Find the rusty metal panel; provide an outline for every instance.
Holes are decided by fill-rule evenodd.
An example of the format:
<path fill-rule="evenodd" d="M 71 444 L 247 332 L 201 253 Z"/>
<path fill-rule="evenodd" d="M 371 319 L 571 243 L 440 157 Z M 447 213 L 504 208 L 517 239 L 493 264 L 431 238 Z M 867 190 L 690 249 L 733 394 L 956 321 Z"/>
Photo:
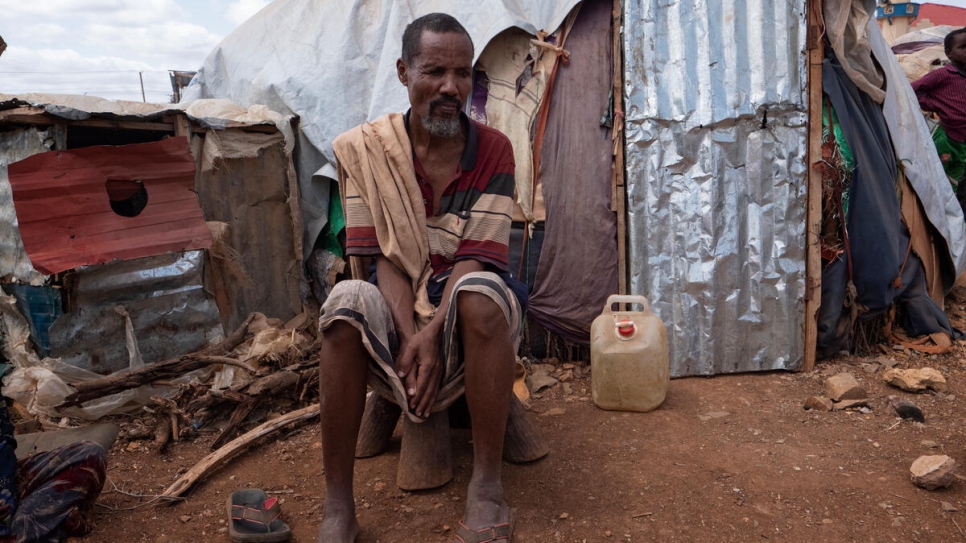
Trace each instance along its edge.
<path fill-rule="evenodd" d="M 98 146 L 69 151 L 53 151 L 36 155 L 10 165 L 8 171 L 22 239 L 34 267 L 42 273 L 53 274 L 80 266 L 208 247 L 212 241 L 194 191 L 195 164 L 186 138 L 176 137 L 153 143 L 118 146 Z"/>

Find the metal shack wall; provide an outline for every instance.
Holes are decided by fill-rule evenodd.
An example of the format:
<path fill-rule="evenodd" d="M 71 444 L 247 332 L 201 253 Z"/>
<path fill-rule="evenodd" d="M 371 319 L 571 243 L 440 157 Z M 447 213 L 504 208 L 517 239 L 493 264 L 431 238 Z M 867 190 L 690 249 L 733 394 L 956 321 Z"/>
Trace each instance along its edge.
<path fill-rule="evenodd" d="M 624 11 L 626 146 L 630 291 L 648 296 L 654 310 L 667 323 L 672 377 L 797 368 L 804 358 L 805 239 L 807 122 L 805 62 L 805 2 L 773 2 L 769 0 L 627 0 Z"/>

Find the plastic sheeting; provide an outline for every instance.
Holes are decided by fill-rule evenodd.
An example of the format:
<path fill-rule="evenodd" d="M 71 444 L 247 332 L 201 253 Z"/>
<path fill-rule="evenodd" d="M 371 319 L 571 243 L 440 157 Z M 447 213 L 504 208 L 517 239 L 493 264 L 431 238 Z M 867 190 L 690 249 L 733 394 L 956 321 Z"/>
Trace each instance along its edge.
<path fill-rule="evenodd" d="M 806 127 L 804 2 L 775 2 L 627 0 L 624 13 L 626 133 L 630 292 L 647 296 L 654 310 L 667 325 L 672 376 L 797 368 L 804 357 L 805 225 Z"/>
<path fill-rule="evenodd" d="M 554 31 L 579 0 L 418 0 L 320 2 L 309 0 L 277 0 L 240 26 L 211 52 L 184 95 L 183 101 L 210 97 L 228 98 L 241 105 L 264 104 L 274 110 L 300 116 L 298 167 L 302 210 L 306 231 L 303 247 L 306 254 L 325 225 L 330 192 L 330 178 L 315 174 L 328 162 L 334 162 L 331 143 L 336 136 L 356 125 L 386 113 L 408 109 L 407 93 L 397 78 L 395 63 L 401 53 L 401 37 L 406 25 L 417 17 L 434 12 L 456 13 L 474 41 L 477 56 L 491 39 L 504 29 L 516 26 L 532 34 L 544 29 Z"/>
<path fill-rule="evenodd" d="M 45 283 L 46 277 L 34 269 L 23 245 L 8 173 L 8 165 L 30 156 L 50 150 L 54 144 L 54 138 L 47 129 L 29 128 L 17 128 L 4 132 L 0 138 L 0 278 L 27 283 L 37 286 Z"/>
<path fill-rule="evenodd" d="M 882 107 L 898 161 L 904 165 L 906 175 L 923 206 L 927 218 L 944 240 L 949 259 L 941 269 L 946 291 L 950 288 L 955 280 L 966 268 L 966 227 L 963 212 L 947 179 L 913 90 L 890 47 L 879 30 L 876 21 L 872 20 L 868 25 L 867 30 L 874 57 L 885 72 L 886 84 L 886 95 Z"/>

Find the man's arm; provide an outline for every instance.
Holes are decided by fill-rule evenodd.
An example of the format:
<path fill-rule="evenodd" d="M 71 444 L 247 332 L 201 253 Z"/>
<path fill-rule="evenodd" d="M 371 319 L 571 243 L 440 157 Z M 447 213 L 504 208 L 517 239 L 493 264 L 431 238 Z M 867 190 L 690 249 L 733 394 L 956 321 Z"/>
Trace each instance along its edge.
<path fill-rule="evenodd" d="M 940 85 L 943 67 L 928 73 L 911 84 L 919 102 L 920 108 L 926 111 L 936 111 L 937 106 L 933 102 L 931 96 L 932 91 Z"/>

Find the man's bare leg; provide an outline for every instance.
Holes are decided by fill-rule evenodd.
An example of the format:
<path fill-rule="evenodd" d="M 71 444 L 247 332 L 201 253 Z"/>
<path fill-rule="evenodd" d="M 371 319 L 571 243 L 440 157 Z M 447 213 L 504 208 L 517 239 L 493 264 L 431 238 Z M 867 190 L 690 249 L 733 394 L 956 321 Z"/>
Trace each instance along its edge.
<path fill-rule="evenodd" d="M 466 397 L 471 419 L 474 448 L 474 463 L 473 474 L 468 487 L 464 522 L 469 529 L 480 529 L 508 521 L 509 512 L 504 499 L 501 478 L 503 444 L 512 389 L 515 355 L 506 320 L 500 308 L 487 296 L 472 292 L 460 292 L 457 297 L 458 331 L 462 340 L 465 369 Z"/>
<path fill-rule="evenodd" d="M 353 485 L 354 454 L 364 408 L 369 355 L 364 346 L 359 331 L 345 321 L 336 321 L 324 332 L 320 360 L 321 425 L 324 474 L 326 486 L 326 494 L 324 506 L 324 519 L 319 534 L 318 543 L 350 543 L 355 541 L 359 528 L 354 508 Z"/>

